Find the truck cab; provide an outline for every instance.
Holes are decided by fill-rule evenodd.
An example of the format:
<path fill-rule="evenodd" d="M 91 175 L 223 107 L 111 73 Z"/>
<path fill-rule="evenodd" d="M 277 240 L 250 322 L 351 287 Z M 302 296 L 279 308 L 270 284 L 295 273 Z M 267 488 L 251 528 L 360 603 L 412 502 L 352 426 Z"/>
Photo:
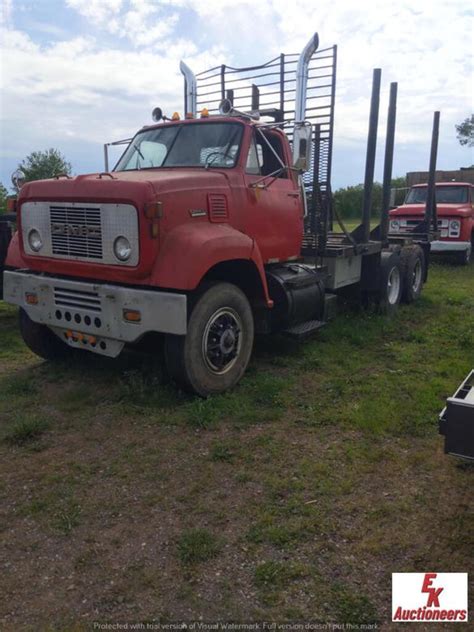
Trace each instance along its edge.
<path fill-rule="evenodd" d="M 437 211 L 439 238 L 431 242 L 430 253 L 453 256 L 459 264 L 468 265 L 472 258 L 474 247 L 474 186 L 466 182 L 438 182 L 435 187 L 435 195 Z M 426 184 L 418 184 L 411 187 L 403 204 L 390 212 L 390 232 L 396 234 L 407 233 L 423 220 L 425 209 L 428 188 Z"/>

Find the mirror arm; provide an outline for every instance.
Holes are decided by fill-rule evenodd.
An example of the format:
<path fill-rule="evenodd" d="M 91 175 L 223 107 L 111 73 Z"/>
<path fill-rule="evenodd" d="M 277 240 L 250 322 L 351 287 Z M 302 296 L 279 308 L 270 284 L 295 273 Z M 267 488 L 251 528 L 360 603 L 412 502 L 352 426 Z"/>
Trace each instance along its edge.
<path fill-rule="evenodd" d="M 284 166 L 283 167 L 269 174 L 267 174 L 255 182 L 249 184 L 249 188 L 268 188 L 277 178 L 282 172 L 292 168 Z M 262 187 L 258 186 L 267 179 L 272 177 L 272 181 Z"/>

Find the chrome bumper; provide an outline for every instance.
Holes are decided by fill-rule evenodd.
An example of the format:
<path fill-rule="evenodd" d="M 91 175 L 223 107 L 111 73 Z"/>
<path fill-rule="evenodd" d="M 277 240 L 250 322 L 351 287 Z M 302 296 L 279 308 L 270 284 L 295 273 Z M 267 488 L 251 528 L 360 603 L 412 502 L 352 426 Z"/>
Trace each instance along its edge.
<path fill-rule="evenodd" d="M 467 250 L 471 247 L 471 242 L 467 241 L 446 241 L 436 240 L 431 242 L 431 246 L 430 253 L 439 253 L 462 252 Z"/>
<path fill-rule="evenodd" d="M 4 301 L 22 307 L 33 321 L 50 327 L 57 335 L 71 346 L 114 357 L 118 355 L 125 344 L 135 342 L 148 332 L 156 332 L 180 335 L 185 335 L 187 330 L 187 295 L 166 292 L 135 289 L 113 285 L 65 280 L 32 274 L 27 272 L 4 271 Z M 138 310 L 142 316 L 140 322 L 124 321 L 123 310 Z M 26 303 L 26 294 L 37 296 L 37 304 Z"/>

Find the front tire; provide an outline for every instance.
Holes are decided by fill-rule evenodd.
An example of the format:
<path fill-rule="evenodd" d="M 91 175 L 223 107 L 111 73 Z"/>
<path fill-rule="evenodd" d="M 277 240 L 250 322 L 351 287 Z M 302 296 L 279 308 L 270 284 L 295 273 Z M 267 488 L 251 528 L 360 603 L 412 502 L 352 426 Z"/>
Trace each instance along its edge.
<path fill-rule="evenodd" d="M 19 318 L 19 325 L 21 334 L 25 343 L 32 352 L 46 360 L 52 361 L 57 360 L 61 360 L 71 355 L 72 349 L 59 339 L 47 326 L 36 323 L 30 319 L 27 313 L 20 307 Z"/>
<path fill-rule="evenodd" d="M 239 288 L 232 284 L 219 282 L 208 287 L 197 295 L 188 320 L 188 330 L 186 336 L 167 335 L 165 339 L 165 360 L 169 373 L 182 387 L 203 397 L 223 392 L 235 386 L 243 375 L 249 362 L 253 346 L 254 332 L 253 314 L 247 297 Z"/>

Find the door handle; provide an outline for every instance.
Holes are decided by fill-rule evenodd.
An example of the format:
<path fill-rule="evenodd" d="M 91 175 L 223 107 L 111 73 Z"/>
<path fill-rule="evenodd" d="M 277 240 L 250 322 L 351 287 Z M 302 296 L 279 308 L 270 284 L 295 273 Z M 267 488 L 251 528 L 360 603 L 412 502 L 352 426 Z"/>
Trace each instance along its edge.
<path fill-rule="evenodd" d="M 299 198 L 300 197 L 300 193 L 298 192 L 288 192 L 287 195 L 291 197 Z"/>

